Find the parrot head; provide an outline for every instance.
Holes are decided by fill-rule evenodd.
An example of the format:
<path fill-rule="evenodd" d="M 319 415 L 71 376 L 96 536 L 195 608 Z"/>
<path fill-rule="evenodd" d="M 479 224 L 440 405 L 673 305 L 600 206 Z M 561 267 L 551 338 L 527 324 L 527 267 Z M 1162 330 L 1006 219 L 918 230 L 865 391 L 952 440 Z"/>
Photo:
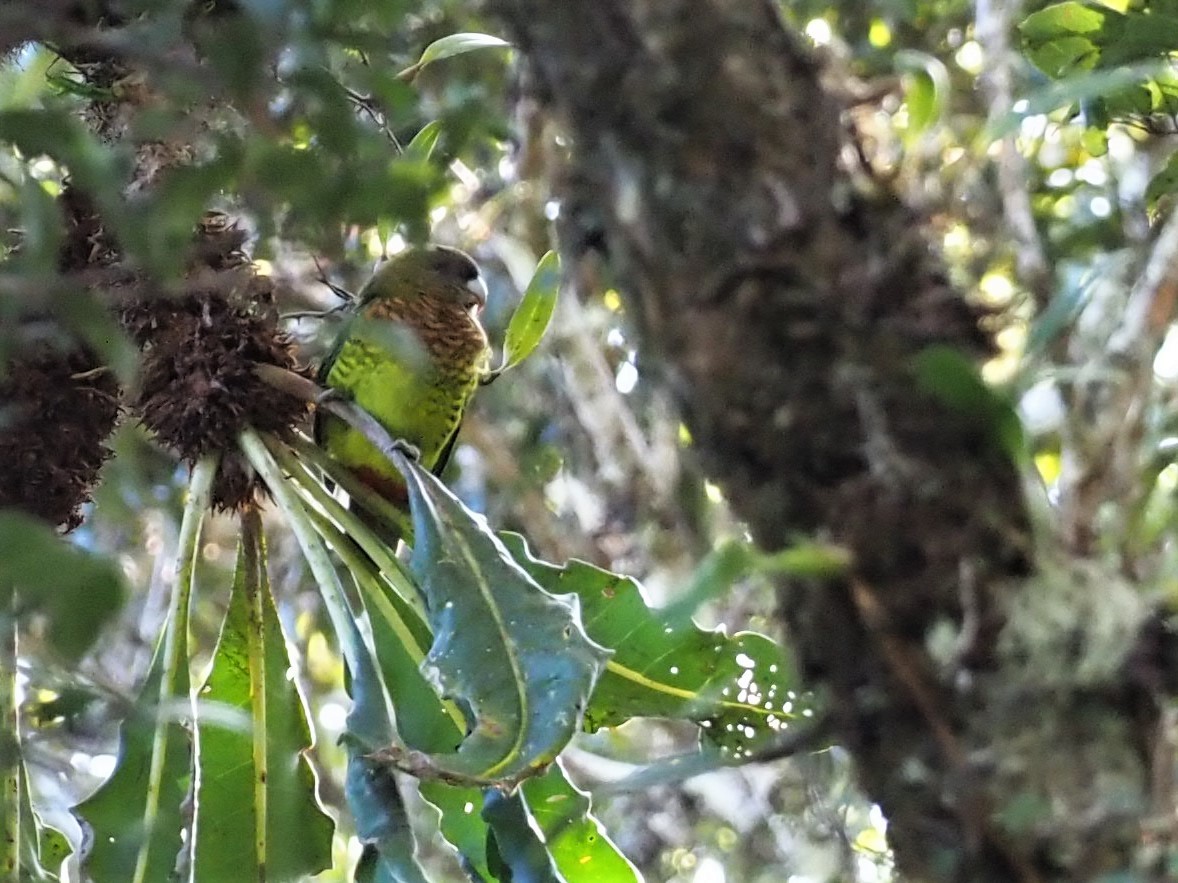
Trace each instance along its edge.
<path fill-rule="evenodd" d="M 478 267 L 470 256 L 457 249 L 444 246 L 431 245 L 423 247 L 412 247 L 395 255 L 380 265 L 358 294 L 361 305 L 376 299 L 395 297 L 407 300 L 428 297 L 458 306 L 474 317 L 486 306 L 487 289 Z"/>

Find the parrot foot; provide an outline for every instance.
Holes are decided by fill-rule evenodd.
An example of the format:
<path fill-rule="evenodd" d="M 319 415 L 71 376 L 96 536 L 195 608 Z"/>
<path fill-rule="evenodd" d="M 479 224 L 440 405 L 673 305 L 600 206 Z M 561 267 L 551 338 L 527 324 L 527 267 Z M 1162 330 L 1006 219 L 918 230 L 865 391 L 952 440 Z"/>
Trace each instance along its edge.
<path fill-rule="evenodd" d="M 392 449 L 401 453 L 407 457 L 415 461 L 420 462 L 421 458 L 421 452 L 419 448 L 408 441 L 400 438 L 397 438 L 392 440 Z"/>

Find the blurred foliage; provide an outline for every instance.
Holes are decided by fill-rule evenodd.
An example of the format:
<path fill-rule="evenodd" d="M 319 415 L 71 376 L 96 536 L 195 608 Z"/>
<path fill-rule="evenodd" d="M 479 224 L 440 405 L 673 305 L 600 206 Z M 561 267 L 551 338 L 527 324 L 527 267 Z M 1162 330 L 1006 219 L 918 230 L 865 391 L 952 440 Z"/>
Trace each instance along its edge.
<path fill-rule="evenodd" d="M 772 630 L 773 578 L 838 572 L 840 552 L 807 539 L 771 560 L 753 550 L 716 489 L 685 467 L 691 441 L 648 367 L 608 273 L 568 268 L 559 297 L 552 227 L 562 208 L 550 189 L 567 148 L 557 126 L 522 104 L 514 55 L 476 5 L 460 0 L 203 3 L 160 1 L 0 8 L 0 365 L 36 334 L 88 345 L 132 389 L 139 354 L 112 318 L 102 281 L 126 271 L 167 292 L 180 284 L 194 227 L 209 208 L 240 218 L 257 270 L 273 281 L 285 328 L 313 362 L 333 327 L 306 314 L 338 305 L 327 285 L 356 289 L 376 258 L 426 238 L 465 247 L 481 262 L 492 293 L 484 319 L 506 372 L 478 395 L 444 486 L 414 471 L 416 556 L 405 565 L 323 489 L 314 453 L 255 438 L 248 456 L 275 488 L 262 524 L 202 516 L 207 463 L 191 477 L 129 420 L 120 430 L 85 524 L 67 542 L 15 512 L 0 512 L 4 719 L 21 739 L 0 741 L 0 806 L 10 855 L 36 879 L 51 879 L 84 838 L 69 806 L 99 835 L 86 860 L 95 879 L 161 879 L 177 864 L 210 881 L 264 862 L 275 879 L 406 879 L 457 879 L 463 868 L 487 878 L 613 880 L 891 879 L 882 818 L 854 789 L 847 757 L 837 748 L 776 764 L 733 764 L 814 712 Z M 1155 2 L 1033 4 L 1020 16 L 956 0 L 862 2 L 782 2 L 783 18 L 811 40 L 844 97 L 858 183 L 894 189 L 927 214 L 955 283 L 989 308 L 999 351 L 981 373 L 937 350 L 913 367 L 915 379 L 994 429 L 996 446 L 1029 452 L 1049 493 L 1058 493 L 1074 373 L 1099 369 L 1093 326 L 1115 314 L 1178 184 L 1171 147 L 1178 7 Z M 1145 493 L 1123 514 L 1136 568 L 1165 566 L 1178 482 L 1172 414 L 1178 343 L 1161 348 L 1145 435 Z M 60 207 L 67 186 L 85 194 L 102 225 L 84 231 Z M 88 277 L 65 271 L 63 252 L 81 241 Z M 696 758 L 689 779 L 659 762 Z"/>

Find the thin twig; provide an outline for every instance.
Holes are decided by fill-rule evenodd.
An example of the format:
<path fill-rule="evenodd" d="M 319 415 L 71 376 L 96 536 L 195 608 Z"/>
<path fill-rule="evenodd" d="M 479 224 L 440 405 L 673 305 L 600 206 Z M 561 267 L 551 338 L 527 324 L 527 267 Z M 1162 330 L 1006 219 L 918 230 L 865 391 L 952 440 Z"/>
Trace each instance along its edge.
<path fill-rule="evenodd" d="M 1014 240 L 1017 271 L 1021 282 L 1029 289 L 1041 307 L 1046 303 L 1052 291 L 1052 273 L 1034 216 L 1028 184 L 1028 163 L 1019 150 L 1016 134 L 1010 133 L 1000 139 L 994 160 L 1003 215 Z M 989 64 L 978 82 L 988 101 L 991 122 L 1009 115 L 1013 100 L 1014 65 L 1019 56 L 1010 45 L 1011 22 L 1019 17 L 1020 3 L 1007 0 L 979 0 L 976 4 L 975 35 L 985 52 Z"/>
<path fill-rule="evenodd" d="M 1060 493 L 1065 530 L 1073 548 L 1082 553 L 1089 550 L 1095 536 L 1099 510 L 1107 501 L 1116 500 L 1126 512 L 1140 508 L 1142 489 L 1138 477 L 1150 401 L 1155 389 L 1153 363 L 1178 309 L 1178 211 L 1164 223 L 1146 263 L 1124 303 L 1117 326 L 1103 343 L 1102 351 L 1076 353 L 1078 359 L 1098 358 L 1108 369 L 1086 384 L 1076 384 L 1074 412 L 1082 417 L 1069 423 L 1064 462 L 1077 464 L 1061 474 Z M 1097 413 L 1095 421 L 1087 415 Z"/>

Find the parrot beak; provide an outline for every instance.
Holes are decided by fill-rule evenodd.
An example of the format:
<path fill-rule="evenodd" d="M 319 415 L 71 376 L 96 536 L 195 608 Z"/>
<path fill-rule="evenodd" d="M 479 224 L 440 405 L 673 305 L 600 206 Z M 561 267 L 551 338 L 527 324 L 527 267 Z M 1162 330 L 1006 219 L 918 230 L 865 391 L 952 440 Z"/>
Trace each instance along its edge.
<path fill-rule="evenodd" d="M 469 295 L 463 305 L 471 312 L 472 316 L 478 314 L 485 306 L 487 301 L 488 293 L 486 285 L 481 275 L 477 275 L 466 282 L 466 290 Z"/>

